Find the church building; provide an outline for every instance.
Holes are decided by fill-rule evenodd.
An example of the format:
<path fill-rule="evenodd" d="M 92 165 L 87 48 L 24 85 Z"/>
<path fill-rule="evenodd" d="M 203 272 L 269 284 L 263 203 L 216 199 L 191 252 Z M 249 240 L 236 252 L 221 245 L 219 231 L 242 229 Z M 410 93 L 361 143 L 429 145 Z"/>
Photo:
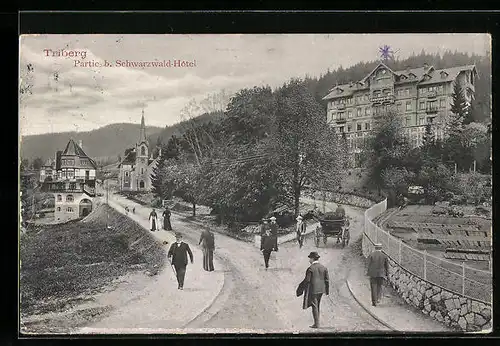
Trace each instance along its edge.
<path fill-rule="evenodd" d="M 143 109 L 142 114 L 139 140 L 136 144 L 135 147 L 127 149 L 125 151 L 123 160 L 119 164 L 119 181 L 120 191 L 142 191 L 146 192 L 151 190 L 151 177 L 152 171 L 158 161 L 153 158 L 153 154 L 150 150 L 146 135 L 146 132 L 144 116 L 144 111 Z"/>

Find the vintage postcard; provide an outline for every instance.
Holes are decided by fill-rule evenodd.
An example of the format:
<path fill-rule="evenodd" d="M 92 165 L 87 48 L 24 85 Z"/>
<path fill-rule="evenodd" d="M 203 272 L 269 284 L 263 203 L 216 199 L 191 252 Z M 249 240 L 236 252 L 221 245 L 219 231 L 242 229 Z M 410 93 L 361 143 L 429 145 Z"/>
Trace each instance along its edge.
<path fill-rule="evenodd" d="M 20 331 L 23 335 L 46 334 L 309 333 L 490 332 L 492 327 L 492 274 L 491 37 L 487 34 L 236 34 L 182 35 L 20 35 L 19 130 Z"/>

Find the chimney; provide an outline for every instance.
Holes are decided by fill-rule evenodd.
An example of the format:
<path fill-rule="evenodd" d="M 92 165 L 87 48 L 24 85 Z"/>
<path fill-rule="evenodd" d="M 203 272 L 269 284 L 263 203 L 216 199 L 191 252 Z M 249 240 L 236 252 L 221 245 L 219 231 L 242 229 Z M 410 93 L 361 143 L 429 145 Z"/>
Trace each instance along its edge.
<path fill-rule="evenodd" d="M 429 66 L 427 62 L 424 62 L 424 67 L 426 70 Z"/>
<path fill-rule="evenodd" d="M 79 140 L 78 145 L 79 143 L 79 147 L 83 149 L 83 144 L 82 140 Z"/>

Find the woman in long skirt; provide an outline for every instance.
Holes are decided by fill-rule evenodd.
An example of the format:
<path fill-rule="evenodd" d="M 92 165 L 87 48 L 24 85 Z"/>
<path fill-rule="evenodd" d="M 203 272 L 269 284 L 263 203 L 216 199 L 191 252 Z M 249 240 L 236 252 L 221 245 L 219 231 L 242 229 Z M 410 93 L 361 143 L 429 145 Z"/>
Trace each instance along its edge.
<path fill-rule="evenodd" d="M 212 232 L 208 230 L 202 232 L 199 243 L 202 245 L 203 257 L 203 269 L 206 271 L 214 271 L 213 258 L 213 253 L 215 249 L 214 236 Z"/>
<path fill-rule="evenodd" d="M 165 209 L 165 210 L 162 215 L 163 217 L 163 229 L 169 231 L 173 230 L 172 229 L 170 221 L 171 213 L 167 206 Z"/>
<path fill-rule="evenodd" d="M 155 209 L 153 209 L 149 216 L 150 225 L 151 229 L 152 232 L 156 231 L 157 227 L 158 220 L 157 219 L 157 215 L 155 211 Z"/>

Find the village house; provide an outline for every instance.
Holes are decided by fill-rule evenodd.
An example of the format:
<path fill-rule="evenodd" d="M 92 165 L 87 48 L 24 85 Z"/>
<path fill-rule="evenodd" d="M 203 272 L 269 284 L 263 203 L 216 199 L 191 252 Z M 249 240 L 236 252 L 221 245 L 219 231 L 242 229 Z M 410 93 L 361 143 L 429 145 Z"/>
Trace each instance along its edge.
<path fill-rule="evenodd" d="M 135 145 L 135 147 L 127 149 L 125 151 L 123 160 L 118 164 L 119 172 L 119 183 L 120 191 L 141 191 L 146 192 L 150 191 L 152 187 L 151 180 L 151 175 L 155 166 L 156 166 L 159 155 L 156 159 L 153 156 L 153 152 L 150 150 L 146 134 L 144 115 L 144 109 L 142 112 L 139 140 Z"/>
<path fill-rule="evenodd" d="M 454 83 L 458 82 L 464 92 L 465 99 L 469 104 L 474 97 L 477 74 L 476 67 L 472 65 L 452 67 L 443 69 L 436 69 L 432 66 L 425 64 L 421 67 L 394 71 L 382 62 L 361 80 L 334 86 L 323 99 L 327 102 L 327 121 L 334 129 L 336 133 L 344 134 L 347 139 L 353 165 L 358 166 L 360 153 L 364 142 L 371 132 L 375 120 L 389 109 L 395 110 L 402 118 L 406 133 L 412 146 L 416 147 L 421 145 L 425 131 L 426 124 L 430 124 L 433 132 L 437 138 L 443 138 L 446 134 L 446 126 L 451 112 L 451 108 Z"/>
<path fill-rule="evenodd" d="M 96 163 L 82 150 L 82 141 L 78 144 L 72 139 L 70 139 L 64 150 L 56 152 L 54 160 L 49 159 L 40 170 L 41 191 L 54 193 L 55 203 L 54 217 L 56 221 L 63 222 L 84 217 L 92 211 L 95 194 Z"/>

